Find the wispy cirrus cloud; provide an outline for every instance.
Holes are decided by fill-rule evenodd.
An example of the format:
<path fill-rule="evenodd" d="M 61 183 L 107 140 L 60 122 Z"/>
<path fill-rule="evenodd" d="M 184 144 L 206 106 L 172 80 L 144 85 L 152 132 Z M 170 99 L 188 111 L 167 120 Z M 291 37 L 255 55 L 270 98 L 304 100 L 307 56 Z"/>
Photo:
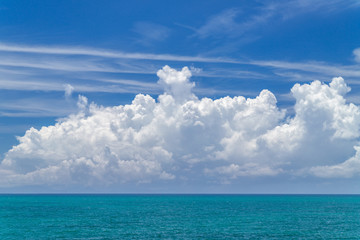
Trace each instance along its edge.
<path fill-rule="evenodd" d="M 54 117 L 65 116 L 69 114 L 73 113 L 77 111 L 76 104 L 70 104 L 72 103 L 64 104 L 63 100 L 60 99 L 56 100 L 52 99 L 45 101 L 43 99 L 29 98 L 24 98 L 26 99 L 8 101 L 5 103 L 0 103 L 0 116 L 3 117 Z"/>
<path fill-rule="evenodd" d="M 201 38 L 205 38 L 211 36 L 211 35 L 224 34 L 230 34 L 237 30 L 237 24 L 235 19 L 239 12 L 237 9 L 227 9 L 216 15 L 211 17 L 210 18 L 205 24 L 198 29 L 196 31 L 196 35 Z"/>
<path fill-rule="evenodd" d="M 360 7 L 360 2 L 355 0 L 346 1 L 344 0 L 331 0 L 327 1 L 317 0 L 292 0 L 290 1 L 265 1 L 261 2 L 253 9 L 251 14 L 247 14 L 247 18 L 243 18 L 241 13 L 248 10 L 241 10 L 237 8 L 224 9 L 217 14 L 210 16 L 204 24 L 197 28 L 193 26 L 186 26 L 179 24 L 178 25 L 183 26 L 194 31 L 196 36 L 200 38 L 215 37 L 215 38 L 228 37 L 236 37 L 243 36 L 244 33 L 249 32 L 263 26 L 269 25 L 273 22 L 281 22 L 306 14 L 316 12 L 322 14 L 332 14 L 352 8 Z"/>
<path fill-rule="evenodd" d="M 149 54 L 135 54 L 139 59 L 133 59 L 134 55 L 127 60 L 122 59 L 123 55 L 118 56 L 116 52 L 86 48 L 65 47 L 23 46 L 7 44 L 0 44 L 0 50 L 9 54 L 0 57 L 0 70 L 5 76 L 13 74 L 16 75 L 42 75 L 37 69 L 42 70 L 50 70 L 46 73 L 57 73 L 53 71 L 68 72 L 86 72 L 142 74 L 153 74 L 157 68 L 166 58 L 162 58 L 163 55 Z M 331 64 L 324 62 L 315 61 L 293 62 L 277 60 L 247 60 L 215 58 L 199 58 L 195 56 L 179 56 L 165 55 L 169 56 L 175 61 L 204 61 L 203 64 L 215 63 L 228 64 L 232 67 L 226 66 L 222 68 L 211 66 L 206 68 L 201 71 L 194 71 L 194 76 L 207 77 L 216 77 L 240 79 L 243 78 L 252 78 L 265 79 L 270 76 L 263 73 L 262 69 L 268 69 L 272 71 L 276 74 L 281 74 L 278 70 L 295 70 L 300 72 L 292 73 L 302 77 L 301 72 L 306 72 L 318 74 L 318 76 L 336 76 L 341 75 L 347 77 L 360 77 L 360 72 L 357 65 L 342 65 Z M 101 76 L 97 78 L 109 82 L 125 84 L 134 83 L 139 86 L 145 84 L 140 81 L 128 79 L 124 81 L 120 78 L 111 78 Z M 160 62 L 155 64 L 152 61 L 146 62 L 148 56 L 155 56 L 155 62 L 159 60 Z M 85 74 L 82 78 L 92 80 L 97 80 Z M 358 56 L 358 49 L 354 50 L 355 60 Z M 259 68 L 257 69 L 249 70 L 249 66 L 254 66 Z M 72 59 L 72 55 L 80 56 Z M 109 61 L 109 59 L 115 59 L 115 61 Z"/>
<path fill-rule="evenodd" d="M 285 69 L 296 70 L 321 74 L 323 76 L 335 76 L 340 75 L 348 77 L 360 77 L 360 71 L 357 65 L 350 65 L 346 66 L 342 65 L 336 65 L 323 62 L 310 61 L 306 62 L 293 62 L 279 61 L 275 61 L 269 60 L 271 61 L 249 61 L 249 65 L 250 64 L 266 67 L 270 67 L 276 69 Z"/>
<path fill-rule="evenodd" d="M 203 62 L 226 63 L 237 63 L 234 60 L 226 58 L 216 58 L 196 56 L 184 56 L 165 54 L 158 54 L 136 53 L 128 53 L 116 51 L 101 49 L 96 49 L 80 47 L 58 47 L 36 46 L 15 45 L 9 44 L 0 43 L 0 51 L 12 52 L 31 53 L 44 54 L 67 55 L 83 55 L 100 57 L 111 58 L 128 59 L 149 60 L 170 61 L 183 62 L 181 61 L 196 62 Z"/>
<path fill-rule="evenodd" d="M 319 12 L 319 14 L 330 14 L 341 11 L 347 10 L 347 9 L 360 7 L 360 2 L 356 0 L 330 0 L 326 1 L 318 0 L 294 0 L 290 1 L 285 1 L 277 3 L 271 3 L 267 6 L 272 6 L 279 10 L 282 16 L 287 17 L 293 17 L 302 14 L 312 12 Z M 321 12 L 317 11 L 321 9 Z"/>
<path fill-rule="evenodd" d="M 153 93 L 158 93 L 159 87 L 155 84 L 139 82 L 139 81 L 119 79 L 87 79 L 90 81 L 95 81 L 109 83 L 115 83 L 113 84 L 104 85 L 88 84 L 75 84 L 71 85 L 76 91 L 81 92 L 94 92 L 117 93 L 137 93 L 143 90 L 150 94 Z M 60 80 L 54 81 L 26 80 L 18 80 L 14 79 L 8 80 L 4 79 L 0 79 L 0 89 L 7 90 L 30 91 L 55 91 L 60 92 L 64 91 L 64 85 L 67 85 L 67 83 Z"/>
<path fill-rule="evenodd" d="M 161 42 L 167 39 L 171 33 L 171 29 L 165 26 L 158 24 L 157 24 L 150 22 L 136 22 L 133 27 L 133 31 L 138 34 L 138 36 L 137 41 L 142 44 L 147 45 L 149 45 L 155 42 Z"/>
<path fill-rule="evenodd" d="M 71 46 L 66 47 L 32 46 L 8 44 L 0 44 L 0 52 L 4 53 L 0 57 L 0 89 L 15 91 L 44 91 L 63 92 L 66 84 L 72 85 L 77 93 L 132 93 L 159 94 L 161 89 L 156 83 L 156 79 L 151 76 L 165 61 L 164 55 L 148 54 L 140 54 L 126 58 L 116 51 L 87 48 L 82 48 Z M 231 95 L 242 94 L 248 96 L 255 96 L 258 92 L 246 87 L 235 91 L 231 84 L 237 84 L 248 81 L 295 81 L 306 82 L 317 79 L 325 80 L 335 76 L 343 76 L 349 79 L 348 84 L 359 84 L 360 71 L 357 64 L 351 65 L 332 64 L 316 61 L 293 62 L 277 60 L 226 59 L 218 57 L 200 58 L 196 56 L 185 56 L 177 58 L 171 55 L 166 55 L 171 57 L 177 65 L 185 63 L 193 65 L 192 70 L 195 81 L 199 81 L 200 86 L 195 89 L 196 93 L 209 96 L 216 95 Z M 214 81 L 227 81 L 223 88 L 218 85 L 216 89 L 206 83 Z M 150 56 L 157 56 L 152 60 L 146 58 Z M 278 92 L 279 96 L 283 96 L 286 92 Z M 197 62 L 195 67 L 192 60 L 205 62 Z M 357 48 L 354 52 L 356 58 Z"/>

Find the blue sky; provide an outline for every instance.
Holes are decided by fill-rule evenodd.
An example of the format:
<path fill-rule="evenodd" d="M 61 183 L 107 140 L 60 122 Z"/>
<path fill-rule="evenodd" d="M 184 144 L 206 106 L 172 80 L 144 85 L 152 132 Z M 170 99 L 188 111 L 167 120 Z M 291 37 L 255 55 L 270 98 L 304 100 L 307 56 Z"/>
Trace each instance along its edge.
<path fill-rule="evenodd" d="M 0 121 L 1 191 L 39 191 L 188 192 L 228 192 L 360 193 L 356 183 L 359 179 L 360 167 L 357 150 L 359 135 L 360 47 L 360 2 L 335 0 L 323 1 L 296 0 L 288 1 L 23 1 L 0 2 Z M 94 150 L 92 157 L 84 151 L 72 150 L 70 142 L 74 139 Z M 152 98 L 138 98 L 139 104 L 132 102 L 139 92 Z M 219 115 L 206 112 L 203 106 L 212 106 Z M 113 158 L 119 171 L 108 172 Z M 81 136 L 93 136 L 104 141 L 81 139 Z M 128 107 L 134 116 L 123 119 L 121 114 L 128 114 Z M 169 113 L 166 107 L 171 103 L 176 111 Z M 243 103 L 235 96 L 243 96 L 250 101 Z M 135 130 L 133 138 L 123 136 Z M 233 115 L 225 115 L 226 109 L 233 111 Z M 210 103 L 201 102 L 203 98 L 210 98 Z M 74 126 L 71 131 L 65 128 L 66 124 Z M 106 171 L 99 169 L 105 164 L 109 167 Z M 133 117 L 142 115 L 140 123 Z M 196 130 L 194 126 L 203 126 L 203 130 Z M 158 122 L 175 119 L 162 125 Z M 165 96 L 173 96 L 174 104 L 170 100 Z M 77 176 L 83 177 L 86 181 L 77 180 Z M 187 106 L 195 111 L 186 112 Z M 58 145 L 64 146 L 60 151 Z"/>

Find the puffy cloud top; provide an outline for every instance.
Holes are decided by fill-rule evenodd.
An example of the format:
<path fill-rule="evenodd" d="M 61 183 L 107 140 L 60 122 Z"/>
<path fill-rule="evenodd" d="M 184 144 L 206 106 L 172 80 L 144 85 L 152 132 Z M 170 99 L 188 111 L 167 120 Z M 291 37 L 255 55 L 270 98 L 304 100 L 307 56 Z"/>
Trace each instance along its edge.
<path fill-rule="evenodd" d="M 189 81 L 192 74 L 190 70 L 185 66 L 181 71 L 177 71 L 167 66 L 164 67 L 156 73 L 159 78 L 158 83 L 164 87 L 166 93 L 169 94 L 177 101 L 183 102 L 190 99 L 196 99 L 195 95 L 193 95 L 191 91 L 195 84 L 195 83 Z"/>
<path fill-rule="evenodd" d="M 86 97 L 79 95 L 79 113 L 60 120 L 54 125 L 38 129 L 30 128 L 23 136 L 18 138 L 19 144 L 8 151 L 0 166 L 1 186 L 15 185 L 60 184 L 103 185 L 150 182 L 154 180 L 167 181 L 200 178 L 204 181 L 212 180 L 227 181 L 244 176 L 311 175 L 322 177 L 351 177 L 360 174 L 360 167 L 358 139 L 360 134 L 360 115 L 359 108 L 353 104 L 348 104 L 343 96 L 350 90 L 342 78 L 334 78 L 329 85 L 316 81 L 305 85 L 296 84 L 291 91 L 296 100 L 294 117 L 287 117 L 285 110 L 278 109 L 276 97 L 269 90 L 263 90 L 255 99 L 240 97 L 226 97 L 213 100 L 209 98 L 198 99 L 191 91 L 195 84 L 189 81 L 192 72 L 185 66 L 180 72 L 167 66 L 158 71 L 159 83 L 164 86 L 165 93 L 159 96 L 157 100 L 148 95 L 138 94 L 130 104 L 111 107 L 98 106 L 93 103 L 89 105 Z"/>

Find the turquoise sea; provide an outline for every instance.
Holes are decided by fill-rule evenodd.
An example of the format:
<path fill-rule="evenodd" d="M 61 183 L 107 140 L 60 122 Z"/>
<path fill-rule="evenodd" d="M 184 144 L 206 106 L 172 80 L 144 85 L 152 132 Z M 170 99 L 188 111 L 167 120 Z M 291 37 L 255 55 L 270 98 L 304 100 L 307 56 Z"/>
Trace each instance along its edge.
<path fill-rule="evenodd" d="M 360 195 L 0 195 L 0 239 L 360 239 Z"/>

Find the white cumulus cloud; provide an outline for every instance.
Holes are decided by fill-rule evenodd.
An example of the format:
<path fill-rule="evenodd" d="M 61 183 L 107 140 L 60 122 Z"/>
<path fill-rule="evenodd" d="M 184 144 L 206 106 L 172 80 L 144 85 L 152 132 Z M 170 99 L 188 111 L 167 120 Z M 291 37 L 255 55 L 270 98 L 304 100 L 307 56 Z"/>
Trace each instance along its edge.
<path fill-rule="evenodd" d="M 191 92 L 195 85 L 190 81 L 191 71 L 186 67 L 179 71 L 166 66 L 157 72 L 159 79 L 158 83 L 164 87 L 165 92 L 156 99 L 148 95 L 138 94 L 130 104 L 111 107 L 99 106 L 93 103 L 89 104 L 86 97 L 80 95 L 78 102 L 79 112 L 60 120 L 54 125 L 38 129 L 30 128 L 23 136 L 18 138 L 19 143 L 7 152 L 0 166 L 1 186 L 26 185 L 79 184 L 84 186 L 150 182 L 154 180 L 169 181 L 194 178 L 228 180 L 249 176 L 270 176 L 283 175 L 300 176 L 313 175 L 319 177 L 352 177 L 360 173 L 359 145 L 358 141 L 360 134 L 360 110 L 356 105 L 346 102 L 345 95 L 350 89 L 341 77 L 335 78 L 328 84 L 315 81 L 310 84 L 295 84 L 291 91 L 296 100 L 294 116 L 287 116 L 285 110 L 278 109 L 276 97 L 269 90 L 264 90 L 254 99 L 239 96 L 216 99 L 205 98 L 199 99 Z"/>

